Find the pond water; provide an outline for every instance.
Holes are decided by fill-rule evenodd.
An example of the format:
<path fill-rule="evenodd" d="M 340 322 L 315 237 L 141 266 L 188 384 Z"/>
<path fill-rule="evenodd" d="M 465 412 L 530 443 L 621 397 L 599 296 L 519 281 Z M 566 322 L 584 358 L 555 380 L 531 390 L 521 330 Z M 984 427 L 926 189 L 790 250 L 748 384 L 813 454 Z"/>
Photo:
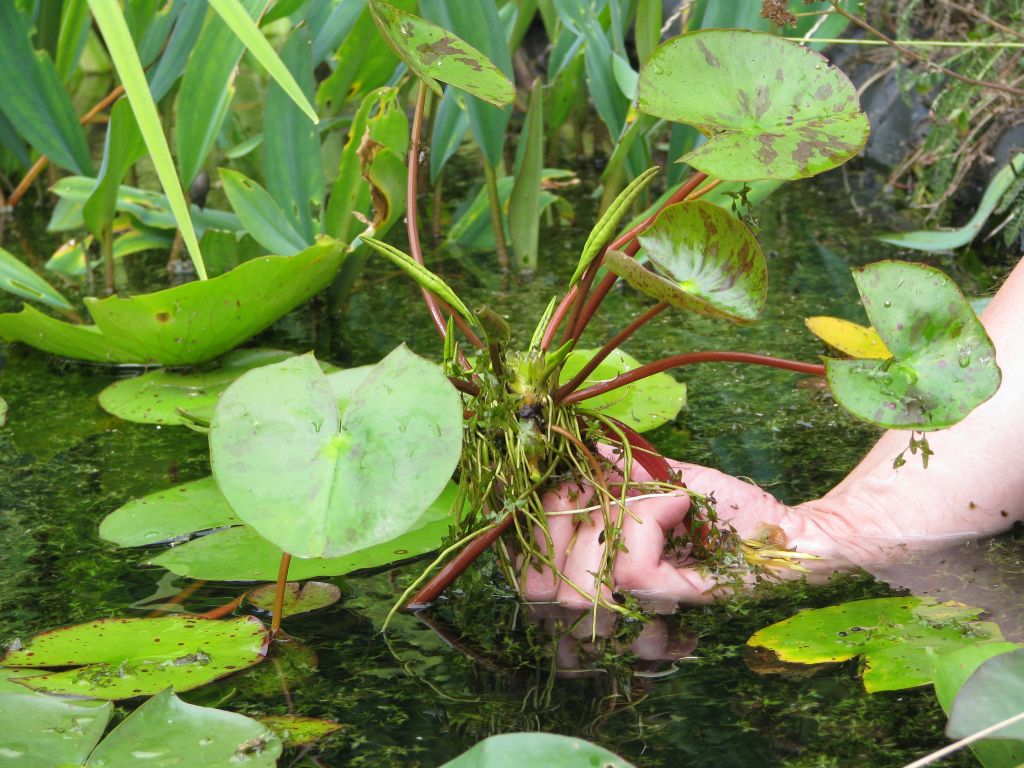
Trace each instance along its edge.
<path fill-rule="evenodd" d="M 421 616 L 398 616 L 385 638 L 378 630 L 396 595 L 423 569 L 420 561 L 377 573 L 335 579 L 345 598 L 324 612 L 285 621 L 296 642 L 271 662 L 182 696 L 187 700 L 251 714 L 291 712 L 339 720 L 345 726 L 335 737 L 281 765 L 369 765 L 438 766 L 492 733 L 541 729 L 595 740 L 641 766 L 897 766 L 944 744 L 944 716 L 929 689 L 867 696 L 851 663 L 801 674 L 778 671 L 743 649 L 751 633 L 802 608 L 902 593 L 862 573 L 813 590 L 798 583 L 764 590 L 759 598 L 681 611 L 647 633 L 665 633 L 669 650 L 684 658 L 673 664 L 636 660 L 627 647 L 640 627 L 620 627 L 621 636 L 593 644 L 551 635 L 486 564 L 463 579 L 448 597 Z M 99 520 L 129 499 L 209 474 L 205 437 L 186 430 L 124 423 L 100 411 L 96 394 L 124 372 L 56 361 L 29 349 L 0 346 L 0 391 L 10 404 L 10 423 L 0 431 L 0 537 L 7 550 L 0 563 L 0 641 L 103 616 L 138 616 L 181 607 L 169 601 L 192 583 L 160 569 L 139 567 L 140 552 L 114 549 L 96 536 Z M 849 267 L 891 255 L 868 237 L 893 221 L 869 174 L 851 177 L 862 209 L 854 212 L 841 176 L 833 174 L 781 190 L 758 210 L 771 278 L 764 320 L 747 328 L 665 313 L 625 347 L 642 361 L 685 350 L 727 348 L 812 360 L 825 350 L 802 326 L 807 315 L 832 314 L 862 321 Z M 825 392 L 781 371 L 708 364 L 685 371 L 690 404 L 678 420 L 649 435 L 668 454 L 752 478 L 788 502 L 821 494 L 852 466 L 876 433 L 840 411 Z M 440 347 L 413 285 L 395 271 L 373 264 L 339 322 L 319 307 L 295 313 L 258 340 L 261 345 L 306 350 L 344 366 L 374 363 L 402 340 L 424 355 L 436 356 Z M 498 276 L 488 258 L 437 253 L 430 263 L 471 300 L 508 316 L 520 343 L 570 272 L 586 229 L 544 228 L 541 268 L 530 281 Z M 1011 536 L 950 554 L 938 570 L 902 572 L 897 579 L 916 590 L 965 599 L 964 557 L 983 575 L 972 579 L 1005 597 L 1022 574 L 1020 543 Z M 631 290 L 612 293 L 590 337 L 595 345 L 650 304 Z M 968 257 L 940 262 L 969 291 L 986 291 L 1005 265 Z M 236 597 L 241 585 L 205 584 L 183 601 L 189 610 L 204 611 Z M 38 222 L 27 219 L 8 232 L 5 246 L 17 252 L 30 242 L 44 256 L 48 246 Z M 590 221 L 592 200 L 576 199 L 578 221 Z M 998 614 L 1006 629 L 1019 625 L 1020 615 Z M 946 764 L 972 765 L 965 754 Z"/>

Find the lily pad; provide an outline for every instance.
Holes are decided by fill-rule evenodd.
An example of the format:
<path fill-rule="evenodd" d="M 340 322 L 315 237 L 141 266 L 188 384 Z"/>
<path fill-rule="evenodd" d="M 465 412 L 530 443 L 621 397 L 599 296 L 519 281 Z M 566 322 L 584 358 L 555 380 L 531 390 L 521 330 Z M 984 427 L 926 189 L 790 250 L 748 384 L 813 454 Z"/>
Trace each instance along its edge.
<path fill-rule="evenodd" d="M 388 541 L 410 530 L 450 480 L 462 450 L 462 400 L 440 369 L 400 346 L 379 363 L 354 391 L 350 405 L 340 414 L 333 391 L 311 354 L 247 372 L 226 391 L 217 406 L 210 430 L 211 464 L 220 489 L 238 516 L 275 545 L 297 557 L 337 557 Z"/>
<path fill-rule="evenodd" d="M 275 731 L 286 747 L 299 747 L 309 745 L 342 728 L 342 724 L 335 721 L 295 715 L 266 715 L 258 718 L 260 722 Z"/>
<path fill-rule="evenodd" d="M 161 566 L 179 575 L 211 581 L 267 581 L 276 580 L 281 551 L 237 518 L 210 477 L 133 500 L 109 515 L 100 526 L 100 536 L 121 546 L 143 546 L 189 537 L 200 531 L 224 528 L 177 545 L 148 560 L 148 564 Z M 335 558 L 292 559 L 289 573 L 291 578 L 301 580 L 322 576 L 344 575 L 353 571 L 376 568 L 436 550 L 448 533 L 458 486 L 451 482 L 408 531 L 391 540 Z"/>
<path fill-rule="evenodd" d="M 860 152 L 869 134 L 869 121 L 860 109 L 855 87 L 840 70 L 830 65 L 825 57 L 807 48 L 772 35 L 744 30 L 709 29 L 688 33 L 665 42 L 653 51 L 639 74 L 638 108 L 646 114 L 693 125 L 708 137 L 706 142 L 679 159 L 699 170 L 722 180 L 793 179 L 810 177 L 840 165 Z"/>
<path fill-rule="evenodd" d="M 99 537 L 123 547 L 148 546 L 190 537 L 197 532 L 242 524 L 225 500 L 212 477 L 207 478 L 183 484 L 130 501 L 107 516 L 101 523 L 99 529 Z"/>
<path fill-rule="evenodd" d="M 192 705 L 180 700 L 168 688 L 144 703 L 113 730 L 94 751 L 86 764 L 86 768 L 110 768 L 140 764 L 161 768 L 186 764 L 191 768 L 232 768 L 240 764 L 257 768 L 273 768 L 282 750 L 281 740 L 270 727 L 246 716 L 217 709 Z"/>
<path fill-rule="evenodd" d="M 3 724 L 0 734 L 0 755 L 22 768 L 56 768 L 60 766 L 81 765 L 100 739 L 112 714 L 113 706 L 109 701 L 83 700 L 70 700 L 36 692 L 7 678 L 22 678 L 36 671 L 0 669 L 0 720 Z"/>
<path fill-rule="evenodd" d="M 853 270 L 854 277 L 869 319 L 893 357 L 883 359 L 839 360 L 825 358 L 828 383 L 838 402 L 857 417 L 886 428 L 929 430 L 952 426 L 993 395 L 999 387 L 1001 375 L 996 362 L 994 347 L 977 317 L 954 283 L 940 271 L 929 266 L 893 261 L 883 261 Z"/>
<path fill-rule="evenodd" d="M 447 30 L 413 14 L 377 0 L 370 0 L 369 6 L 374 20 L 385 41 L 413 72 L 440 97 L 443 93 L 438 81 L 448 83 L 470 94 L 500 107 L 512 101 L 515 96 L 514 86 L 499 68 L 481 52 Z"/>
<path fill-rule="evenodd" d="M 994 657 L 983 662 L 961 687 L 951 705 L 946 732 L 953 739 L 964 738 L 1024 712 L 1024 649 L 1018 649 Z M 991 739 L 1024 741 L 1024 721 L 1019 721 L 992 734 Z"/>
<path fill-rule="evenodd" d="M 295 582 L 288 582 L 285 586 L 285 594 L 281 614 L 282 618 L 325 608 L 339 601 L 341 597 L 341 590 L 335 585 L 330 583 L 311 581 L 301 585 Z M 270 613 L 273 611 L 276 593 L 276 584 L 272 583 L 251 590 L 246 597 L 247 602 L 256 608 Z"/>
<path fill-rule="evenodd" d="M 749 322 L 755 319 L 765 303 L 767 287 L 767 271 L 762 250 L 749 228 L 721 207 L 702 201 L 669 205 L 639 238 L 643 251 L 662 277 L 644 270 L 643 276 L 636 270 L 640 265 L 636 260 L 609 262 L 609 268 L 623 276 L 638 289 L 673 306 L 707 315 L 722 317 L 738 322 Z M 614 264 L 629 268 L 625 273 L 619 272 Z"/>
<path fill-rule="evenodd" d="M 758 631 L 748 641 L 748 645 L 771 649 L 782 661 L 809 664 L 845 661 L 860 656 L 864 658 L 863 681 L 867 692 L 912 688 L 932 682 L 932 654 L 948 652 L 986 640 L 999 641 L 1003 638 L 995 623 L 975 621 L 983 610 L 954 602 L 939 602 L 932 598 L 904 597 L 861 600 L 825 608 L 805 610 L 788 619 Z"/>
<path fill-rule="evenodd" d="M 264 625 L 252 616 L 229 620 L 213 620 L 190 616 L 166 616 L 157 618 L 101 620 L 41 633 L 27 641 L 18 649 L 8 651 L 0 662 L 3 666 L 33 668 L 74 667 L 68 670 L 50 672 L 22 679 L 21 683 L 34 690 L 114 700 L 154 694 L 170 686 L 179 691 L 189 690 L 262 661 L 269 636 Z"/>
<path fill-rule="evenodd" d="M 489 737 L 458 757 L 444 764 L 441 768 L 530 768 L 541 765 L 547 768 L 576 768 L 584 766 L 598 766 L 602 768 L 632 768 L 630 764 L 602 747 L 580 739 L 548 733 L 513 733 Z"/>
<path fill-rule="evenodd" d="M 830 346 L 853 358 L 864 358 L 887 359 L 892 355 L 874 328 L 863 326 L 840 318 L 825 316 L 817 316 L 805 318 L 805 325 L 812 333 Z"/>
<path fill-rule="evenodd" d="M 99 396 L 99 403 L 107 412 L 124 420 L 139 423 L 174 425 L 202 420 L 208 423 L 218 399 L 231 383 L 248 370 L 281 361 L 293 356 L 293 353 L 279 350 L 257 348 L 232 351 L 219 361 L 218 365 L 209 369 L 187 373 L 178 373 L 161 370 L 151 371 L 140 376 L 115 382 L 102 391 Z M 325 372 L 337 370 L 328 364 L 320 363 Z"/>
<path fill-rule="evenodd" d="M 674 419 L 686 403 L 687 390 L 685 384 L 677 381 L 669 374 L 661 373 L 602 395 L 579 401 L 582 407 L 593 409 L 622 422 L 639 432 L 649 431 Z M 587 387 L 613 378 L 642 365 L 636 359 L 620 350 L 614 350 L 587 378 L 580 387 Z M 598 350 L 580 349 L 570 353 L 564 363 L 560 375 L 560 383 L 564 384 L 579 372 Z"/>
<path fill-rule="evenodd" d="M 0 314 L 0 337 L 7 341 L 20 341 L 60 356 L 96 362 L 189 365 L 205 362 L 220 356 L 262 330 L 319 292 L 333 279 L 345 256 L 341 243 L 329 241 L 291 257 L 271 256 L 253 259 L 216 278 L 184 284 L 167 290 L 126 298 L 86 299 L 86 306 L 96 325 L 83 326 L 57 321 L 27 306 L 21 312 Z"/>

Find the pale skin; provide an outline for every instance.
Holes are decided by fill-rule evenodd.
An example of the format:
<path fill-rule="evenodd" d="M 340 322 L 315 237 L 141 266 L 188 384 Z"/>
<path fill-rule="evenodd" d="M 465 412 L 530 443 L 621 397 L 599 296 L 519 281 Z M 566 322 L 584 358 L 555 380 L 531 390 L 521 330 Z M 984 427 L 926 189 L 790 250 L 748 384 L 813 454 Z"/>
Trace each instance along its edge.
<path fill-rule="evenodd" d="M 908 446 L 909 432 L 895 430 L 885 433 L 849 475 L 823 497 L 794 506 L 786 506 L 758 487 L 710 468 L 673 462 L 690 490 L 716 497 L 719 517 L 729 522 L 744 539 L 756 536 L 765 524 L 781 527 L 790 548 L 819 556 L 820 560 L 806 562 L 815 577 L 823 578 L 837 571 L 890 561 L 910 550 L 936 549 L 963 541 L 1000 533 L 1024 518 L 1024 463 L 1018 450 L 1024 430 L 1024 264 L 1020 262 L 981 316 L 996 349 L 1003 382 L 998 392 L 956 426 L 927 435 L 933 454 L 926 469 L 908 452 L 906 465 L 894 470 L 893 459 Z M 628 552 L 618 553 L 614 573 L 615 587 L 632 592 L 670 610 L 678 603 L 707 603 L 719 596 L 714 583 L 692 567 L 678 566 L 663 557 L 666 535 L 682 522 L 690 503 L 686 495 L 666 495 L 634 501 L 622 531 Z M 555 562 L 577 586 L 592 590 L 603 552 L 598 513 L 592 514 L 592 523 L 576 524 L 570 516 L 549 517 Z M 522 588 L 527 600 L 556 602 L 571 608 L 585 608 L 593 602 L 545 570 L 529 569 Z M 549 511 L 579 508 L 590 502 L 592 491 L 561 487 L 543 499 Z M 635 471 L 635 480 L 649 479 Z"/>

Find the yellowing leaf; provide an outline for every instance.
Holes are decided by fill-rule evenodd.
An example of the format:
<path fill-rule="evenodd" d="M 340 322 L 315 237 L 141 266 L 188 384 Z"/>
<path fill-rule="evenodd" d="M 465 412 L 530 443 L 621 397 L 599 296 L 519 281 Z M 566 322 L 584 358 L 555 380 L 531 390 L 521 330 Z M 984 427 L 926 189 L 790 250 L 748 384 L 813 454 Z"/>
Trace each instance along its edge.
<path fill-rule="evenodd" d="M 836 349 L 853 358 L 887 359 L 893 356 L 874 328 L 864 326 L 838 318 L 826 316 L 817 316 L 805 319 L 806 327 L 815 335 Z"/>

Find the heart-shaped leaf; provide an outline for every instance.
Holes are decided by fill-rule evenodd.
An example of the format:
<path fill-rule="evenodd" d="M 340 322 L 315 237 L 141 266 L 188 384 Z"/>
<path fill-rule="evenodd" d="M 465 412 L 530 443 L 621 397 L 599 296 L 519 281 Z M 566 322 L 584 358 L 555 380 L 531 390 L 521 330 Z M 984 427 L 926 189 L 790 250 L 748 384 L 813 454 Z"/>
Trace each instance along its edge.
<path fill-rule="evenodd" d="M 223 394 L 215 412 L 210 431 L 211 463 L 219 487 L 238 516 L 281 549 L 302 558 L 336 557 L 387 541 L 409 530 L 450 480 L 461 451 L 462 407 L 459 395 L 436 365 L 421 359 L 401 345 L 378 364 L 354 392 L 350 404 L 341 415 L 333 392 L 312 355 L 298 357 L 246 373 Z"/>
<path fill-rule="evenodd" d="M 680 159 L 709 175 L 723 180 L 792 179 L 809 177 L 838 166 L 858 154 L 869 135 L 869 122 L 859 106 L 856 90 L 847 77 L 816 52 L 773 35 L 743 30 L 708 29 L 685 34 L 668 41 L 653 51 L 640 73 L 638 109 L 649 114 L 698 127 L 709 140 Z"/>
<path fill-rule="evenodd" d="M 993 346 L 978 318 L 953 282 L 940 271 L 929 266 L 893 261 L 884 261 L 854 270 L 854 277 L 869 319 L 893 357 L 885 359 L 825 360 L 828 383 L 838 402 L 853 414 L 881 427 L 929 430 L 954 425 L 998 390 L 1001 376 Z"/>
<path fill-rule="evenodd" d="M 946 732 L 951 738 L 957 739 L 966 737 L 1024 712 L 1024 648 L 995 656 L 983 662 L 961 687 L 951 705 Z M 1018 721 L 992 734 L 992 739 L 1024 741 L 1024 722 Z"/>
<path fill-rule="evenodd" d="M 687 386 L 664 372 L 646 378 L 608 393 L 580 401 L 579 406 L 595 410 L 624 423 L 639 432 L 649 431 L 674 419 L 686 403 Z M 614 350 L 587 378 L 580 387 L 587 387 L 613 378 L 642 365 L 636 359 L 620 350 Z M 578 349 L 570 353 L 563 364 L 559 377 L 563 384 L 573 378 L 596 353 L 597 349 Z"/>
<path fill-rule="evenodd" d="M 37 673 L 33 670 L 0 669 L 0 720 L 3 724 L 0 734 L 0 755 L 8 759 L 10 765 L 17 765 L 21 768 L 53 768 L 60 766 L 81 765 L 100 739 L 112 714 L 113 706 L 109 701 L 70 700 L 35 692 L 13 681 Z"/>
<path fill-rule="evenodd" d="M 577 738 L 545 733 L 513 733 L 489 737 L 458 757 L 444 764 L 441 768 L 515 768 L 542 765 L 546 768 L 575 768 L 579 766 L 599 766 L 603 768 L 632 768 L 630 764 L 600 746 Z"/>
<path fill-rule="evenodd" d="M 754 321 L 764 304 L 767 288 L 767 272 L 762 250 L 750 230 L 720 207 L 701 201 L 670 205 L 639 238 L 643 251 L 661 274 L 656 274 L 623 254 L 611 253 L 606 256 L 607 268 L 623 277 L 638 290 L 673 306 L 706 315 L 722 317 L 738 322 Z"/>
<path fill-rule="evenodd" d="M 500 69 L 482 53 L 452 33 L 422 18 L 378 0 L 370 0 L 370 9 L 377 26 L 386 42 L 414 73 L 440 97 L 443 91 L 437 81 L 448 83 L 497 106 L 503 106 L 515 98 L 514 86 Z"/>
<path fill-rule="evenodd" d="M 183 702 L 168 688 L 147 701 L 116 727 L 93 752 L 84 768 L 111 768 L 143 764 L 155 768 L 167 768 L 186 764 L 191 768 L 231 768 L 240 764 L 254 768 L 274 768 L 282 750 L 281 740 L 269 726 L 239 714 Z"/>
<path fill-rule="evenodd" d="M 759 631 L 748 640 L 748 645 L 772 649 L 782 661 L 809 664 L 844 661 L 859 656 L 864 656 L 863 682 L 868 692 L 903 689 L 926 684 L 932 680 L 932 658 L 934 653 L 948 652 L 984 641 L 1000 641 L 1003 637 L 994 623 L 976 621 L 982 610 L 954 602 L 939 602 L 932 598 L 902 597 L 860 600 L 820 609 L 809 609 Z"/>
<path fill-rule="evenodd" d="M 100 537 L 124 547 L 151 545 L 194 537 L 185 543 L 181 543 L 146 561 L 183 576 L 212 581 L 267 581 L 276 579 L 281 555 L 280 550 L 238 519 L 211 477 L 178 486 L 129 502 L 108 516 L 100 525 Z M 447 536 L 458 488 L 450 482 L 442 493 L 407 531 L 392 539 L 336 558 L 293 559 L 289 572 L 292 579 L 342 575 L 355 571 L 376 568 L 436 550 Z M 195 533 L 218 528 L 225 529 L 199 536 Z"/>
<path fill-rule="evenodd" d="M 285 585 L 285 592 L 281 614 L 282 618 L 325 608 L 339 601 L 341 597 L 341 590 L 335 585 L 330 583 L 311 581 L 301 585 L 295 582 L 290 582 Z M 268 613 L 273 613 L 276 594 L 276 584 L 268 584 L 249 591 L 246 600 L 253 606 Z"/>
<path fill-rule="evenodd" d="M 166 290 L 126 298 L 86 299 L 86 306 L 96 326 L 74 325 L 55 320 L 27 306 L 18 314 L 0 314 L 0 339 L 22 342 L 63 357 L 106 363 L 152 363 L 164 365 L 191 365 L 215 359 L 262 330 L 324 288 L 339 269 L 345 254 L 341 244 L 333 241 L 318 245 L 292 257 L 270 256 L 253 259 L 214 279 L 189 283 Z"/>
<path fill-rule="evenodd" d="M 805 319 L 805 325 L 812 333 L 832 347 L 853 358 L 864 358 L 887 359 L 892 355 L 875 330 L 840 318 L 825 316 L 816 316 Z"/>
<path fill-rule="evenodd" d="M 19 649 L 8 651 L 0 662 L 1 666 L 35 668 L 70 667 L 75 668 L 23 678 L 22 683 L 33 690 L 114 700 L 154 694 L 170 686 L 179 691 L 189 690 L 262 661 L 266 652 L 268 632 L 261 622 L 252 616 L 228 620 L 214 620 L 184 615 L 140 619 L 108 619 L 44 632 L 23 643 Z"/>

